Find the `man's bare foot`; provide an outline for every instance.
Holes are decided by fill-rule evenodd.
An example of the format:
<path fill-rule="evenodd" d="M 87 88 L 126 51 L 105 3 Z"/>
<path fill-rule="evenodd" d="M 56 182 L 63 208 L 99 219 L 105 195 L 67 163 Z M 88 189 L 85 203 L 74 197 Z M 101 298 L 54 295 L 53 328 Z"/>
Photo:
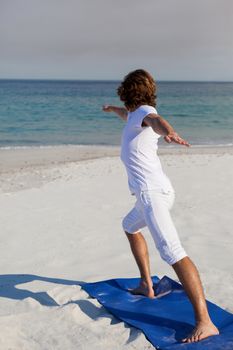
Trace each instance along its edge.
<path fill-rule="evenodd" d="M 141 281 L 139 286 L 137 288 L 130 290 L 129 290 L 132 294 L 137 295 L 143 295 L 150 298 L 155 298 L 154 290 L 153 289 L 153 285 L 148 285 L 146 282 L 142 281 Z"/>
<path fill-rule="evenodd" d="M 190 335 L 189 335 L 181 341 L 184 342 L 190 343 L 193 342 L 197 342 L 211 336 L 218 335 L 219 333 L 219 332 L 216 326 L 210 321 L 205 322 L 201 321 L 202 322 L 199 322 L 193 330 Z"/>

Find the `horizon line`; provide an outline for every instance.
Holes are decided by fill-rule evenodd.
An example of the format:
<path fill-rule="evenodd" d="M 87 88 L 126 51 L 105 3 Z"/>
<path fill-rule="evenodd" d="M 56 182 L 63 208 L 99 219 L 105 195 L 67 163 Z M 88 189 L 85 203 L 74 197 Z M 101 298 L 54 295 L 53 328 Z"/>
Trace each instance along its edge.
<path fill-rule="evenodd" d="M 0 81 L 48 81 L 73 82 L 118 82 L 123 81 L 120 79 L 88 79 L 82 79 L 56 78 L 0 78 Z M 175 82 L 173 83 L 180 82 L 200 83 L 202 82 L 205 83 L 233 83 L 233 80 L 178 80 L 160 79 L 156 79 L 156 82 Z"/>

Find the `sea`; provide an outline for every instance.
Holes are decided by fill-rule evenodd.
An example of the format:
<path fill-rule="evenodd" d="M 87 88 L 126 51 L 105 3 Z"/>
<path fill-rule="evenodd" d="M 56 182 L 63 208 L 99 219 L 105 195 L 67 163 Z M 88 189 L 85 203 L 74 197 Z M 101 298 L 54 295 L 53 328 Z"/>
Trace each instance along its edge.
<path fill-rule="evenodd" d="M 120 145 L 122 129 L 125 123 L 112 113 L 103 113 L 102 108 L 103 104 L 121 105 L 116 92 L 119 81 L 98 81 L 32 80 L 0 80 L 0 148 L 39 147 L 61 145 L 107 145 L 116 146 Z M 157 111 L 162 116 L 172 125 L 179 134 L 194 146 L 233 146 L 233 83 L 229 82 L 174 82 L 162 81 L 157 83 Z M 167 145 L 161 136 L 160 142 L 163 146 Z"/>

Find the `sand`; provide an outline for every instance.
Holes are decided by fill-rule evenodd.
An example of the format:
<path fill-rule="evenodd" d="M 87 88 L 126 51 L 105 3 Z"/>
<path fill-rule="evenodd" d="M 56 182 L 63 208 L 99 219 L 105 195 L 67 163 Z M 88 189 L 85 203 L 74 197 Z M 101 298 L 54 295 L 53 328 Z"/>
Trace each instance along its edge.
<path fill-rule="evenodd" d="M 115 147 L 60 146 L 54 147 L 15 149 L 0 149 L 0 243 L 1 247 L 0 264 L 1 268 L 0 283 L 0 349 L 8 350 L 75 349 L 154 349 L 141 332 L 120 322 L 112 316 L 95 300 L 90 298 L 79 286 L 80 281 L 94 281 L 117 277 L 137 277 L 138 272 L 121 227 L 121 220 L 134 204 L 134 198 L 128 191 L 126 174 L 119 157 L 119 149 Z M 176 201 L 172 211 L 172 215 L 185 249 L 197 265 L 203 282 L 207 298 L 233 313 L 232 297 L 233 289 L 232 258 L 233 250 L 233 183 L 233 149 L 229 147 L 212 148 L 170 148 L 160 149 L 161 160 L 165 171 L 170 178 L 176 190 Z M 173 271 L 160 258 L 148 231 L 145 228 L 144 233 L 149 245 L 152 273 L 161 277 L 165 274 L 177 280 Z"/>

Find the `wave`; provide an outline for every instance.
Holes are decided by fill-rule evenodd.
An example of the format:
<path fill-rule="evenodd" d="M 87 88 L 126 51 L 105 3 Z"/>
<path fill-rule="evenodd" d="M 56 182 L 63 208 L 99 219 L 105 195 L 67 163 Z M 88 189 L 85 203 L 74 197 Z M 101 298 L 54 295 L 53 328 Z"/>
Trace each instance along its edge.
<path fill-rule="evenodd" d="M 98 144 L 59 144 L 55 145 L 42 145 L 34 146 L 36 145 L 26 146 L 0 146 L 0 150 L 9 150 L 40 149 L 44 149 L 63 148 L 84 148 L 86 147 L 91 148 L 95 148 L 97 147 L 102 148 L 106 147 L 116 149 L 120 147 L 120 145 Z M 202 143 L 198 144 L 191 144 L 192 149 L 193 148 L 212 147 L 233 147 L 233 143 Z M 180 145 L 176 144 L 167 144 L 169 145 L 164 144 L 160 144 L 159 148 L 177 148 L 181 147 Z"/>

